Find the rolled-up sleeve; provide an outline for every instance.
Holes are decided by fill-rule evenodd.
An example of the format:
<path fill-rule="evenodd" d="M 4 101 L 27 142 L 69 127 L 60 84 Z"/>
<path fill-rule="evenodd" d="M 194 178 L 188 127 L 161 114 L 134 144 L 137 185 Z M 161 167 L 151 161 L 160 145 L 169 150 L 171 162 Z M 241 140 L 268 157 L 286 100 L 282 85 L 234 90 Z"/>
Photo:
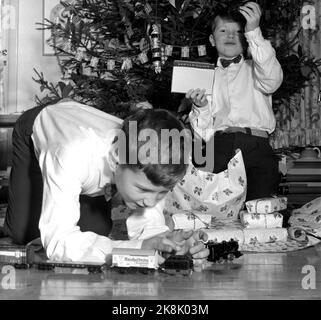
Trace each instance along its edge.
<path fill-rule="evenodd" d="M 129 239 L 136 239 L 141 240 L 148 239 L 164 232 L 169 231 L 169 229 L 165 222 L 165 218 L 163 212 L 165 204 L 165 198 L 159 202 L 155 207 L 133 212 L 133 214 L 128 218 L 126 222 L 128 234 Z"/>
<path fill-rule="evenodd" d="M 255 84 L 257 88 L 264 93 L 271 94 L 277 90 L 280 86 L 283 80 L 283 72 L 280 64 L 276 57 L 276 54 L 274 49 L 269 41 L 263 38 L 260 27 L 259 27 L 254 30 L 244 34 L 247 40 L 249 45 L 249 49 L 253 59 L 254 67 Z"/>
<path fill-rule="evenodd" d="M 213 136 L 214 132 L 214 116 L 212 102 L 212 97 L 208 95 L 207 100 L 208 98 L 208 104 L 205 106 L 201 108 L 198 107 L 193 104 L 190 112 L 189 115 L 190 122 L 192 127 L 194 131 L 198 137 L 203 139 L 203 140 L 207 141 Z"/>

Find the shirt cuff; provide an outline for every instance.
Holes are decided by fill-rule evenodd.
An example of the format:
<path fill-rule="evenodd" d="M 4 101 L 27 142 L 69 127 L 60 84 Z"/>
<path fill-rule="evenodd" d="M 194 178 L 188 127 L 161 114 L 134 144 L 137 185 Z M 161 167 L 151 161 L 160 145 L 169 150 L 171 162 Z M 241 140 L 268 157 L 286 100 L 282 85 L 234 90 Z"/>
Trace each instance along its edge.
<path fill-rule="evenodd" d="M 259 44 L 265 41 L 265 40 L 262 34 L 260 27 L 257 27 L 257 28 L 251 31 L 245 33 L 245 36 L 248 42 L 253 42 L 257 44 Z"/>

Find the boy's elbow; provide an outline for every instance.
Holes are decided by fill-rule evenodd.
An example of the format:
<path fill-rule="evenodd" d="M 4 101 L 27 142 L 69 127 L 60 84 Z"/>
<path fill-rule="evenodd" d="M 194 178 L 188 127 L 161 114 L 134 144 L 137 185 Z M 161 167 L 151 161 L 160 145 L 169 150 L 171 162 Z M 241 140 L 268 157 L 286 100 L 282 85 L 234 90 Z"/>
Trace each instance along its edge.
<path fill-rule="evenodd" d="M 258 90 L 259 90 L 265 94 L 273 94 L 281 85 L 283 81 L 283 74 L 281 70 L 280 74 L 272 79 L 266 79 L 266 81 L 261 81 L 257 83 L 257 86 Z"/>

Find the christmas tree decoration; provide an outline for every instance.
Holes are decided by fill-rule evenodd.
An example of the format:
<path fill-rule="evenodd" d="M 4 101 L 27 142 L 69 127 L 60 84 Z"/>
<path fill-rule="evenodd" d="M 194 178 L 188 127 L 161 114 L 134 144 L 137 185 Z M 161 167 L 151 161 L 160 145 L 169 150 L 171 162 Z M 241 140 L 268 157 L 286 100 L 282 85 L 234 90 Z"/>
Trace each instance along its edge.
<path fill-rule="evenodd" d="M 139 43 L 139 45 L 140 51 L 144 52 L 149 50 L 150 48 L 150 46 L 146 39 L 147 38 L 142 38 Z"/>
<path fill-rule="evenodd" d="M 121 69 L 122 70 L 128 70 L 132 68 L 132 60 L 130 58 L 126 58 L 126 60 L 125 58 L 122 64 Z"/>
<path fill-rule="evenodd" d="M 85 58 L 86 49 L 84 48 L 77 48 L 76 54 L 75 57 L 76 60 L 81 61 Z"/>
<path fill-rule="evenodd" d="M 198 51 L 198 55 L 201 56 L 206 56 L 207 52 L 206 54 L 206 46 L 204 45 L 201 45 L 197 46 Z"/>
<path fill-rule="evenodd" d="M 147 15 L 148 15 L 152 12 L 152 8 L 150 4 L 147 2 L 146 3 L 144 8 Z"/>
<path fill-rule="evenodd" d="M 208 41 L 212 16 L 222 9 L 232 11 L 237 9 L 241 2 L 237 0 L 75 0 L 62 0 L 56 8 L 53 17 L 39 24 L 41 30 L 50 30 L 52 35 L 49 44 L 55 51 L 63 79 L 71 79 L 75 85 L 69 93 L 71 98 L 94 107 L 119 116 L 125 116 L 134 100 L 150 101 L 155 107 L 165 107 L 176 112 L 181 102 L 182 94 L 171 94 L 171 79 L 174 60 L 185 60 L 215 63 L 217 58 Z M 284 73 L 284 80 L 281 87 L 273 94 L 273 105 L 275 112 L 280 112 L 284 103 L 289 103 L 292 94 L 301 94 L 313 75 L 319 75 L 314 79 L 320 79 L 320 71 L 321 61 L 313 57 L 309 50 L 303 51 L 303 35 L 308 39 L 313 39 L 313 34 L 319 30 L 302 30 L 301 25 L 303 0 L 257 0 L 263 11 L 260 24 L 264 37 L 272 42 Z M 61 95 L 56 92 L 55 85 L 48 85 L 41 72 L 36 72 L 40 79 L 36 79 L 43 90 L 47 90 L 48 94 L 43 100 L 36 97 L 38 105 L 56 101 Z"/>
<path fill-rule="evenodd" d="M 181 49 L 181 57 L 184 58 L 189 58 L 190 48 L 187 46 L 183 47 Z"/>
<path fill-rule="evenodd" d="M 139 54 L 138 59 L 141 63 L 142 64 L 144 64 L 148 62 L 148 57 L 146 53 L 147 52 L 143 52 Z"/>
<path fill-rule="evenodd" d="M 90 67 L 96 68 L 97 67 L 99 62 L 99 58 L 97 57 L 92 57 L 90 63 Z"/>
<path fill-rule="evenodd" d="M 160 26 L 155 24 L 154 23 L 151 27 L 152 29 L 150 39 L 151 37 L 151 46 L 152 56 L 152 60 L 156 74 L 161 72 L 161 51 L 160 32 Z"/>
<path fill-rule="evenodd" d="M 111 59 L 110 58 L 107 62 L 107 70 L 112 71 L 110 70 L 114 70 L 115 66 L 115 60 Z"/>
<path fill-rule="evenodd" d="M 168 56 L 172 56 L 173 50 L 173 46 L 171 45 L 165 45 L 165 55 Z"/>

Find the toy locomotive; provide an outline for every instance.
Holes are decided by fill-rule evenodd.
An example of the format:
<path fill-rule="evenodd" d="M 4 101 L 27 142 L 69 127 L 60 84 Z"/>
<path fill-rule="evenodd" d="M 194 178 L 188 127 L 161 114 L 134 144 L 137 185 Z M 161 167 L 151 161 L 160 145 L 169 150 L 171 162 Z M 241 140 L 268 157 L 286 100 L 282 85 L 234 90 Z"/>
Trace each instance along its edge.
<path fill-rule="evenodd" d="M 243 255 L 239 250 L 239 246 L 237 241 L 231 239 L 230 241 L 224 241 L 220 242 L 208 241 L 205 246 L 209 249 L 210 253 L 207 260 L 211 262 L 215 262 L 230 261 Z"/>

